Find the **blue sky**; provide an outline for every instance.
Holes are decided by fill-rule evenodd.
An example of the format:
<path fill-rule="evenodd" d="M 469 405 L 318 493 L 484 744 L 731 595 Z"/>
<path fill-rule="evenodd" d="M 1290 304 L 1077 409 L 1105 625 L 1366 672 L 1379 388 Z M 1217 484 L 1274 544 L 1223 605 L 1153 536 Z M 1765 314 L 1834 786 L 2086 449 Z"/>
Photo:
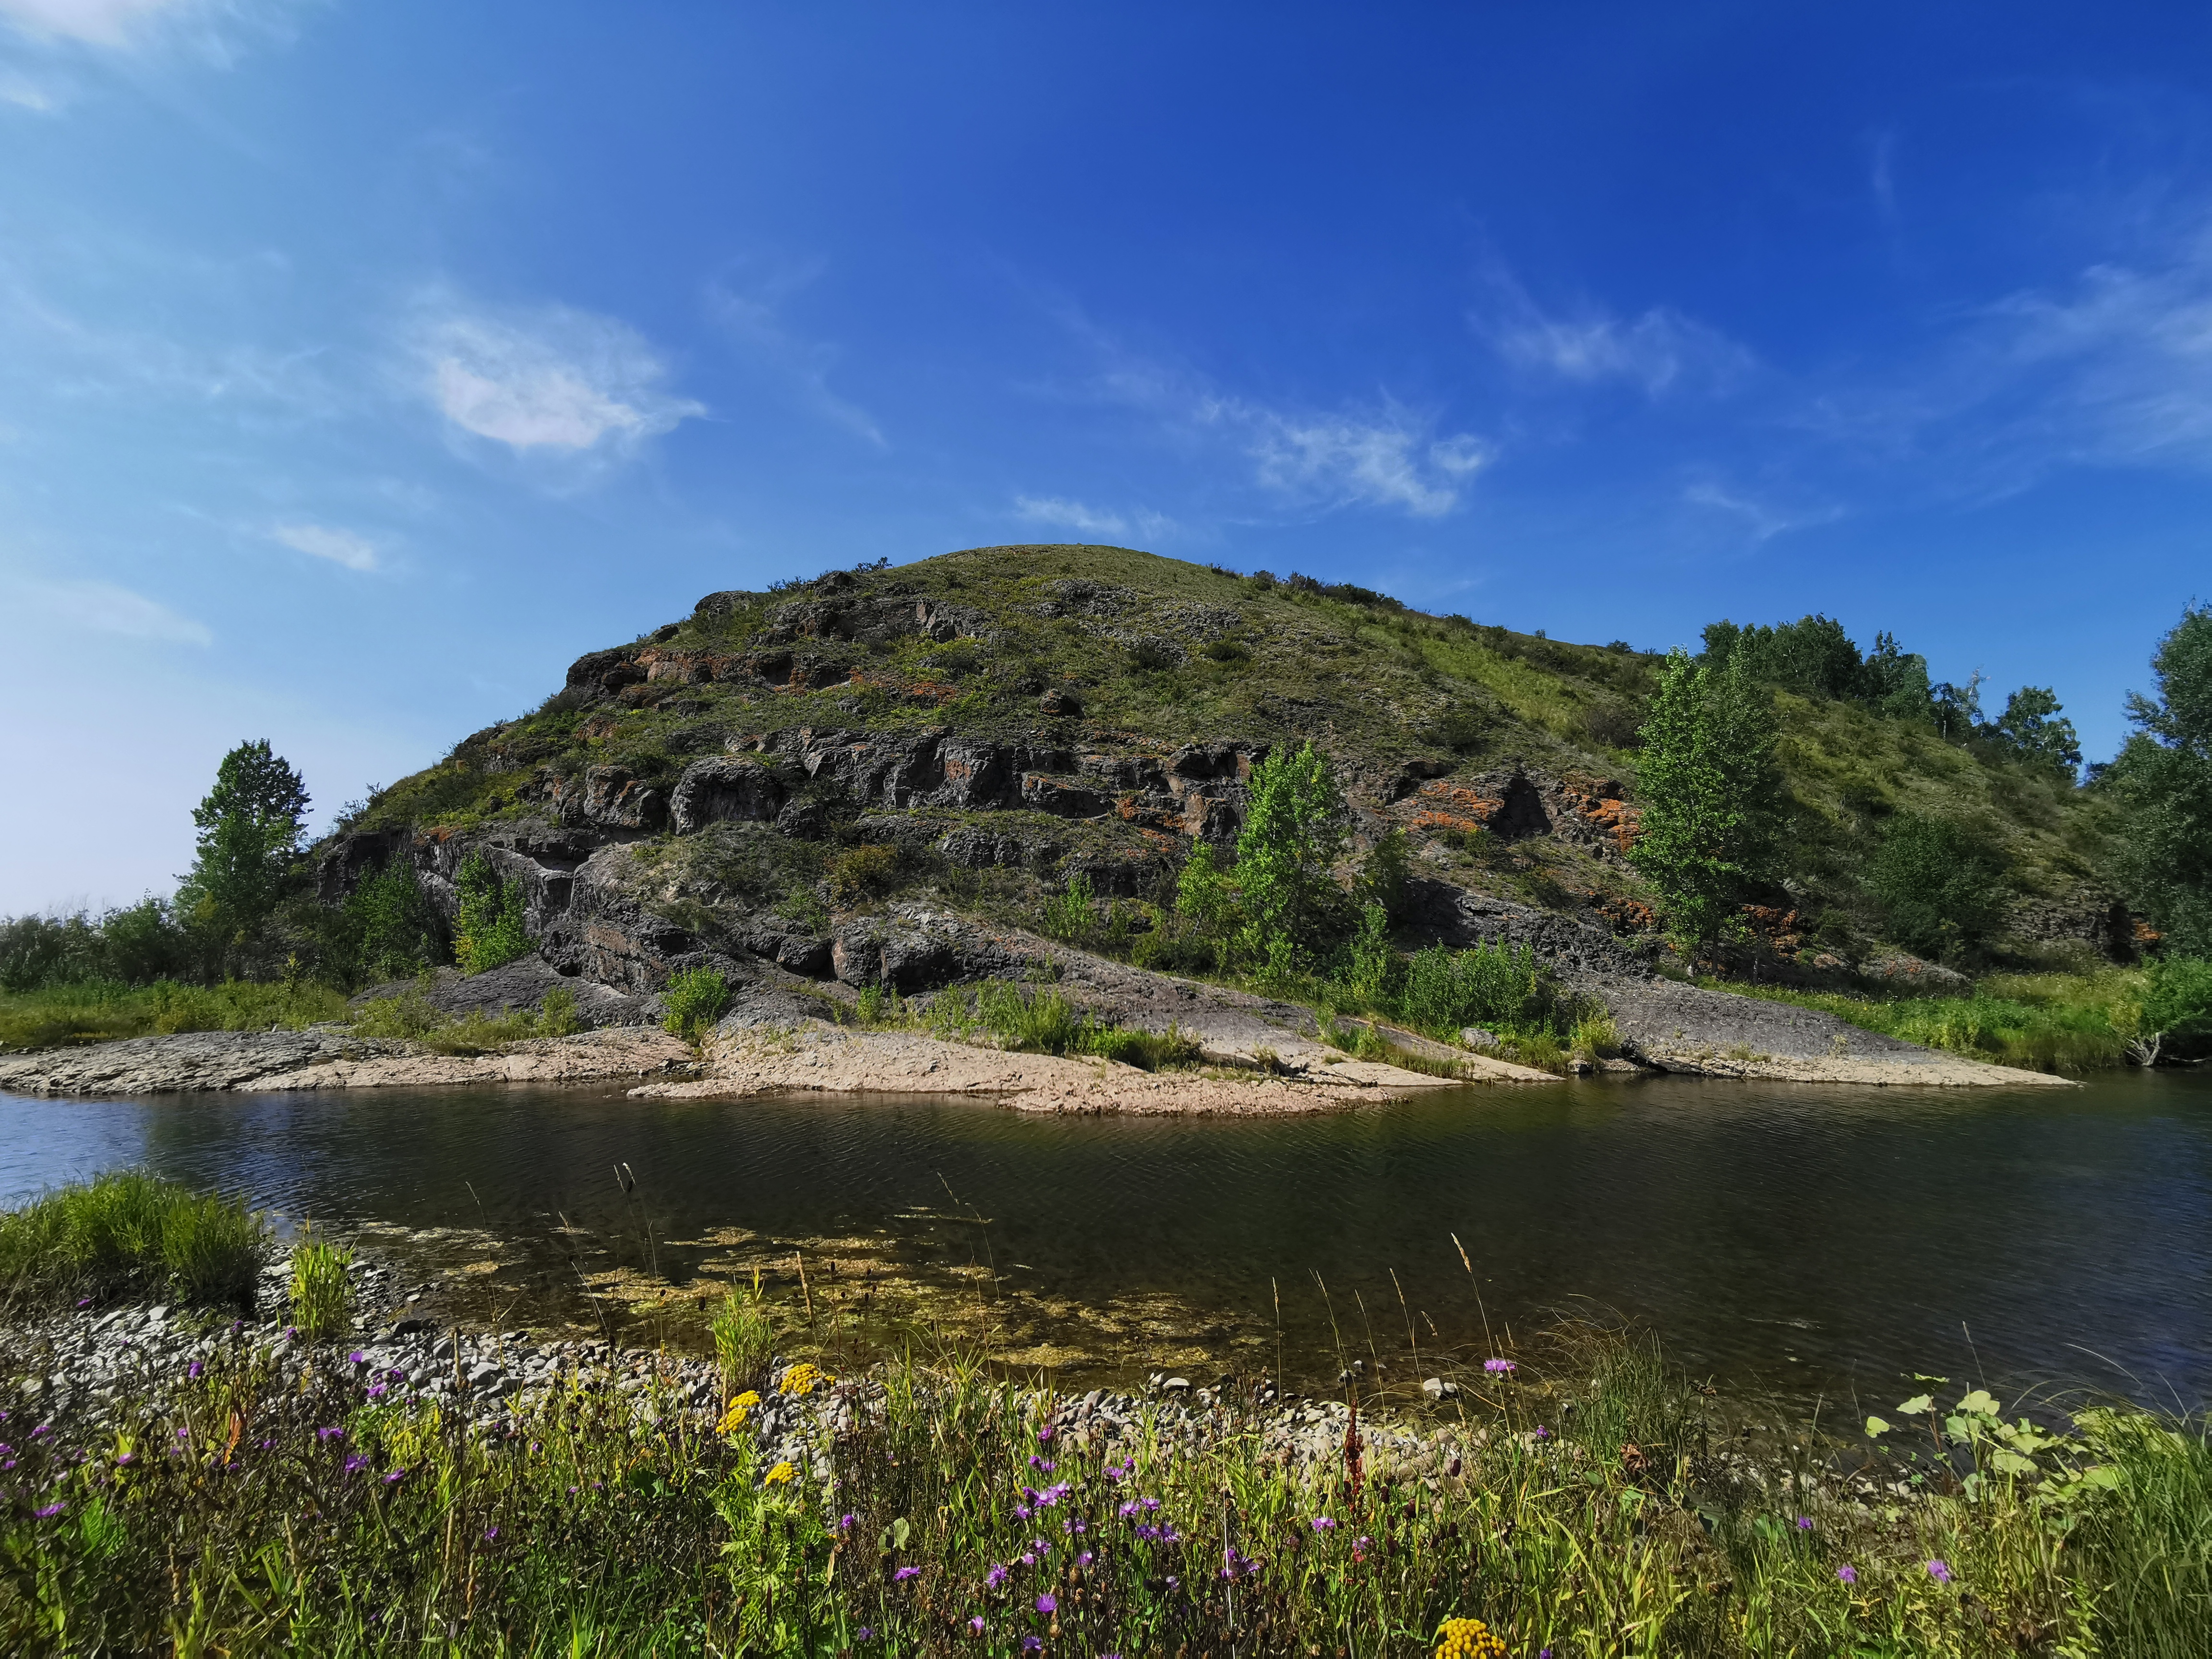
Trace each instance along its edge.
<path fill-rule="evenodd" d="M 231 743 L 266 734 L 305 771 L 321 814 L 544 697 L 574 656 L 677 617 L 708 590 L 1000 541 L 1093 540 L 1380 586 L 1421 605 L 1585 641 L 1691 641 L 1705 621 L 1838 615 L 1863 643 L 1888 628 L 1945 678 L 2053 684 L 2096 756 L 2110 753 L 2156 636 L 2203 595 L 2212 481 L 2212 13 L 2201 7 L 994 7 L 284 3 L 283 0 L 0 0 L 0 912 L 164 890 L 190 857 L 189 810 Z"/>

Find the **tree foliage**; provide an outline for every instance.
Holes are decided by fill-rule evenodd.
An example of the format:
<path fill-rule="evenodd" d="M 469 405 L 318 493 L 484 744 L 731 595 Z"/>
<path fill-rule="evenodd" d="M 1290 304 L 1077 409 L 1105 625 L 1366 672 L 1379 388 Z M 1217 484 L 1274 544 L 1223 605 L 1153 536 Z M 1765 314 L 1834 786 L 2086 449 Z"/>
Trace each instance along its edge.
<path fill-rule="evenodd" d="M 229 963 L 247 949 L 274 914 L 295 864 L 310 798 L 301 777 L 264 738 L 240 743 L 222 759 L 214 787 L 192 813 L 198 836 L 193 868 L 183 878 L 175 908 L 207 941 L 215 963 Z"/>
<path fill-rule="evenodd" d="M 525 896 L 520 879 L 502 880 L 487 854 L 480 848 L 467 854 L 456 874 L 456 889 L 459 898 L 453 939 L 453 956 L 465 974 L 480 973 L 518 959 L 532 948 L 525 920 Z"/>
<path fill-rule="evenodd" d="M 1740 661 L 1753 678 L 1807 696 L 1857 702 L 1893 718 L 1927 718 L 1931 694 L 1925 657 L 1904 652 L 1892 634 L 1878 633 L 1874 651 L 1863 655 L 1838 622 L 1819 614 L 1781 624 L 1741 626 L 1726 620 L 1707 626 L 1703 634 L 1705 659 L 1718 667 Z"/>
<path fill-rule="evenodd" d="M 2071 721 L 2063 717 L 2062 705 L 2051 688 L 2023 687 L 2009 695 L 2004 713 L 1984 730 L 1986 736 L 2013 758 L 2023 763 L 2057 772 L 2070 782 L 2082 761 L 2078 736 Z"/>
<path fill-rule="evenodd" d="M 1981 838 L 1950 820 L 1906 811 L 1891 821 L 1869 871 L 1869 885 L 1885 910 L 1891 938 L 1917 953 L 1931 957 L 1978 947 L 1992 934 L 1999 922 L 2002 858 Z"/>
<path fill-rule="evenodd" d="M 1327 758 L 1309 742 L 1295 750 L 1281 748 L 1269 754 L 1252 771 L 1246 820 L 1239 837 L 1237 873 L 1243 922 L 1234 943 L 1237 957 L 1276 976 L 1324 959 L 1348 931 L 1352 915 L 1349 899 L 1334 878 L 1333 867 L 1347 844 L 1349 811 Z"/>
<path fill-rule="evenodd" d="M 1694 660 L 1679 648 L 1669 654 L 1641 734 L 1642 831 L 1629 856 L 1656 888 L 1669 928 L 1702 949 L 1717 941 L 1750 887 L 1766 874 L 1782 817 L 1782 784 L 1774 754 L 1776 728 L 1771 708 L 1741 657 L 1721 664 Z"/>
<path fill-rule="evenodd" d="M 2197 956 L 2212 956 L 2212 606 L 2191 605 L 2160 643 L 2151 662 L 2158 690 L 2154 697 L 2130 693 L 2126 708 L 2136 728 L 2105 777 L 2124 806 L 2118 875 L 2132 901 L 2165 936 L 2170 949 Z"/>

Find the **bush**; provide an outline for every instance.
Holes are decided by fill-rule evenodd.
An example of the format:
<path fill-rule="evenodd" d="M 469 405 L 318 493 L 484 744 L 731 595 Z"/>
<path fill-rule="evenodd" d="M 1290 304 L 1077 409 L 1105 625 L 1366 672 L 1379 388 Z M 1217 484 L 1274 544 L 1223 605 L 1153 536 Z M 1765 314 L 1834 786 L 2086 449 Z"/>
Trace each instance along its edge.
<path fill-rule="evenodd" d="M 899 850 L 894 846 L 866 845 L 850 848 L 831 862 L 827 874 L 833 903 L 847 906 L 887 890 L 896 880 L 900 860 Z"/>
<path fill-rule="evenodd" d="M 349 976 L 354 983 L 404 978 L 444 960 L 439 920 L 410 862 L 397 858 L 360 883 L 341 908 L 342 927 L 347 935 Z"/>
<path fill-rule="evenodd" d="M 1070 878 L 1061 893 L 1047 897 L 1042 905 L 1042 928 L 1049 936 L 1074 945 L 1088 944 L 1097 929 L 1096 896 L 1089 874 L 1079 871 Z"/>
<path fill-rule="evenodd" d="M 1507 1030 L 1542 1028 L 1548 1019 L 1554 994 L 1530 947 L 1492 944 L 1455 952 L 1438 945 L 1417 952 L 1408 964 L 1401 1006 L 1409 1024 L 1448 1038 L 1469 1024 Z"/>
<path fill-rule="evenodd" d="M 87 1297 L 100 1303 L 130 1295 L 165 1294 L 181 1301 L 251 1308 L 268 1228 L 240 1199 L 197 1193 L 176 1182 L 139 1171 L 106 1173 L 88 1183 L 64 1186 L 0 1217 L 0 1307 L 64 1304 Z"/>
<path fill-rule="evenodd" d="M 454 957 L 465 973 L 474 975 L 516 961 L 532 948 L 526 926 L 524 891 L 520 879 L 501 880 L 488 854 L 481 848 L 466 855 L 457 872 L 456 887 L 459 900 L 453 945 Z"/>
<path fill-rule="evenodd" d="M 494 1016 L 475 1008 L 459 1018 L 433 1004 L 420 984 L 392 995 L 372 999 L 357 1012 L 353 1026 L 354 1034 L 366 1037 L 419 1042 L 435 1052 L 454 1054 L 484 1054 L 520 1041 L 569 1035 L 581 1027 L 574 994 L 565 987 L 554 987 L 545 993 L 537 1012 L 504 1009 Z"/>
<path fill-rule="evenodd" d="M 2178 957 L 2155 960 L 2148 966 L 2140 1018 L 2142 1032 L 2162 1039 L 2162 1052 L 2177 1056 L 2192 1055 L 2212 1046 L 2212 959 Z"/>
<path fill-rule="evenodd" d="M 726 1292 L 710 1315 L 710 1332 L 720 1369 L 723 1399 L 726 1405 L 746 1389 L 757 1389 L 765 1384 L 781 1322 L 762 1292 L 757 1272 L 749 1290 L 732 1289 Z"/>
<path fill-rule="evenodd" d="M 730 1002 L 731 992 L 725 976 L 717 969 L 702 966 L 674 974 L 662 993 L 664 1029 L 673 1034 L 696 1042 L 702 1030 L 718 1021 Z"/>
<path fill-rule="evenodd" d="M 2001 855 L 1982 839 L 1949 820 L 1907 812 L 1899 814 L 1889 824 L 1869 872 L 1869 885 L 1883 907 L 1892 938 L 1908 949 L 1928 957 L 1978 948 L 1994 931 L 2000 918 Z"/>

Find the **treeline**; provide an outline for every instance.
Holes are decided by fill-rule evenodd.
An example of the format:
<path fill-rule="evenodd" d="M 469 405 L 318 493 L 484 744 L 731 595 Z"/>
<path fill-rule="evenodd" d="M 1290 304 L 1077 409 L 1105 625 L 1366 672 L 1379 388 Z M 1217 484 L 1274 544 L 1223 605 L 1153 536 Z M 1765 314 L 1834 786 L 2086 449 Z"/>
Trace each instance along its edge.
<path fill-rule="evenodd" d="M 300 775 L 263 739 L 241 743 L 222 758 L 214 786 L 193 812 L 197 839 L 193 863 L 172 896 L 152 896 L 99 915 L 27 915 L 0 921 L 0 989 L 17 993 L 69 987 L 308 981 L 341 989 L 404 976 L 455 958 L 457 949 L 488 967 L 526 950 L 519 887 L 501 882 L 479 854 L 461 871 L 461 914 L 451 927 L 430 902 L 409 861 L 400 858 L 364 879 L 340 905 L 319 903 L 304 846 L 310 796 Z"/>
<path fill-rule="evenodd" d="M 1925 656 L 1904 651 L 1892 633 L 1878 632 L 1873 651 L 1863 653 L 1838 621 L 1816 613 L 1793 623 L 1743 627 L 1724 619 L 1704 629 L 1702 661 L 1723 668 L 1739 662 L 1751 679 L 1808 696 L 1856 703 L 1884 718 L 1923 722 L 1949 741 L 1978 745 L 1998 758 L 2062 772 L 2070 780 L 2082 763 L 2078 735 L 2051 688 L 2025 686 L 2008 694 L 2002 714 L 1986 718 L 1981 700 L 1982 675 L 1977 671 L 1964 685 L 1930 682 Z"/>

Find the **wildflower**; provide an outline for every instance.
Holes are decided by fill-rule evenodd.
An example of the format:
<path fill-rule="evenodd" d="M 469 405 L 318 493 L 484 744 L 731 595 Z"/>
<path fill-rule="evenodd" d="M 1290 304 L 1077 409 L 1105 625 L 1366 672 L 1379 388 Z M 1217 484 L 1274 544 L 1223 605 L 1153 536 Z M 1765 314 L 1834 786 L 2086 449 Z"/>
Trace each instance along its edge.
<path fill-rule="evenodd" d="M 872 1639 L 875 1633 L 872 1627 L 863 1626 L 859 1628 L 856 1633 L 858 1641 L 866 1642 Z"/>
<path fill-rule="evenodd" d="M 1033 1453 L 1029 1458 L 1029 1463 L 1031 1468 L 1045 1473 L 1052 1473 L 1055 1467 L 1053 1461 L 1045 1459 Z"/>
<path fill-rule="evenodd" d="M 1032 1509 L 1025 1504 L 1014 1505 L 1014 1513 L 1018 1518 L 1026 1521 L 1032 1516 Z"/>
<path fill-rule="evenodd" d="M 1093 1563 L 1095 1557 L 1091 1552 L 1085 1551 L 1079 1553 L 1076 1559 L 1076 1566 L 1087 1568 Z"/>
<path fill-rule="evenodd" d="M 716 1427 L 716 1432 L 725 1436 L 733 1435 L 740 1430 L 753 1407 L 761 1403 L 757 1391 L 747 1390 L 732 1400 Z"/>
<path fill-rule="evenodd" d="M 1503 1641 L 1480 1619 L 1455 1618 L 1446 1620 L 1439 1630 L 1434 1659 L 1506 1659 L 1508 1651 Z"/>
<path fill-rule="evenodd" d="M 905 1582 L 921 1575 L 921 1570 L 919 1566 L 908 1565 L 901 1567 L 896 1570 L 893 1576 L 895 1582 Z"/>
<path fill-rule="evenodd" d="M 407 1472 L 404 1467 L 389 1471 L 383 1478 L 384 1484 L 388 1486 L 396 1485 L 404 1480 Z"/>
<path fill-rule="evenodd" d="M 51 1425 L 42 1425 L 36 1427 L 32 1431 L 31 1438 L 35 1439 L 41 1438 L 48 1435 L 52 1431 Z"/>
<path fill-rule="evenodd" d="M 204 1375 L 204 1368 L 203 1362 L 198 1359 L 193 1359 L 187 1367 L 187 1376 L 189 1379 L 197 1380 Z"/>
<path fill-rule="evenodd" d="M 1796 1528 L 1802 1531 L 1808 1531 L 1813 1529 L 1814 1523 L 1809 1516 L 1799 1516 L 1796 1522 Z"/>
<path fill-rule="evenodd" d="M 1517 1370 L 1517 1362 L 1500 1358 L 1492 1358 L 1485 1361 L 1485 1372 L 1509 1376 Z"/>
<path fill-rule="evenodd" d="M 327 1443 L 334 1439 L 343 1441 L 345 1437 L 345 1431 L 341 1427 L 331 1426 L 319 1428 L 316 1431 L 316 1437 L 319 1441 Z"/>
<path fill-rule="evenodd" d="M 1857 1577 L 1855 1569 L 1852 1565 L 1846 1564 L 1838 1568 L 1836 1576 L 1839 1581 L 1847 1585 L 1855 1584 Z"/>
<path fill-rule="evenodd" d="M 486 1543 L 496 1541 L 500 1529 L 495 1524 L 488 1528 L 483 1535 Z"/>
<path fill-rule="evenodd" d="M 1009 1570 L 1005 1565 L 994 1565 L 987 1575 L 987 1586 L 994 1589 L 1004 1583 L 1009 1576 Z"/>
<path fill-rule="evenodd" d="M 838 1524 L 840 1532 L 848 1533 L 857 1525 L 857 1517 L 855 1514 L 848 1512 L 841 1516 Z"/>
<path fill-rule="evenodd" d="M 1544 1425 L 1539 1425 L 1534 1431 L 1534 1437 L 1538 1441 L 1547 1440 L 1551 1437 L 1551 1433 Z"/>
<path fill-rule="evenodd" d="M 1018 1559 L 1024 1566 L 1034 1567 L 1036 1564 L 1036 1557 L 1034 1552 L 1024 1552 Z"/>
<path fill-rule="evenodd" d="M 383 1397 L 388 1391 L 387 1385 L 380 1382 L 369 1386 L 366 1392 L 366 1398 L 371 1401 L 375 1401 Z"/>
<path fill-rule="evenodd" d="M 1023 1638 L 1022 1650 L 1024 1654 L 1041 1653 L 1044 1645 L 1041 1638 L 1031 1635 Z"/>
<path fill-rule="evenodd" d="M 976 1615 L 969 1620 L 969 1629 L 971 1635 L 981 1636 L 986 1628 L 986 1620 L 980 1615 Z"/>
<path fill-rule="evenodd" d="M 1139 1511 L 1139 1506 L 1133 1499 L 1121 1504 L 1117 1511 L 1121 1518 L 1127 1519 L 1133 1517 Z"/>
<path fill-rule="evenodd" d="M 1057 1603 L 1055 1598 L 1048 1594 L 1038 1595 L 1036 1601 L 1036 1611 L 1042 1614 L 1052 1614 L 1057 1612 Z"/>
<path fill-rule="evenodd" d="M 43 1519 L 52 1518 L 59 1515 L 64 1511 L 66 1505 L 59 1501 L 33 1511 L 35 1518 Z"/>
<path fill-rule="evenodd" d="M 1948 1584 L 1953 1581 L 1954 1576 L 1951 1568 L 1941 1559 L 1929 1560 L 1925 1567 L 1931 1577 L 1940 1583 Z"/>
<path fill-rule="evenodd" d="M 1334 1528 L 1337 1523 L 1332 1517 L 1324 1515 L 1312 1518 L 1311 1525 L 1316 1533 L 1325 1533 Z"/>
<path fill-rule="evenodd" d="M 797 1473 L 794 1464 L 787 1460 L 780 1462 L 769 1469 L 764 1477 L 764 1484 L 772 1486 L 787 1483 L 793 1480 Z"/>
<path fill-rule="evenodd" d="M 781 1384 L 781 1391 L 788 1395 L 804 1397 L 809 1395 L 818 1386 L 826 1386 L 836 1382 L 834 1377 L 810 1363 L 803 1362 L 790 1368 L 785 1374 Z"/>
<path fill-rule="evenodd" d="M 1054 1437 L 1055 1431 L 1052 1425 L 1047 1424 L 1040 1431 L 1037 1437 L 1041 1445 L 1048 1443 Z"/>
<path fill-rule="evenodd" d="M 283 1334 L 286 1340 L 297 1340 L 300 1334 L 299 1329 L 296 1326 L 287 1326 Z"/>
<path fill-rule="evenodd" d="M 79 1310 L 90 1305 L 93 1298 L 87 1297 L 79 1298 L 76 1304 Z"/>

